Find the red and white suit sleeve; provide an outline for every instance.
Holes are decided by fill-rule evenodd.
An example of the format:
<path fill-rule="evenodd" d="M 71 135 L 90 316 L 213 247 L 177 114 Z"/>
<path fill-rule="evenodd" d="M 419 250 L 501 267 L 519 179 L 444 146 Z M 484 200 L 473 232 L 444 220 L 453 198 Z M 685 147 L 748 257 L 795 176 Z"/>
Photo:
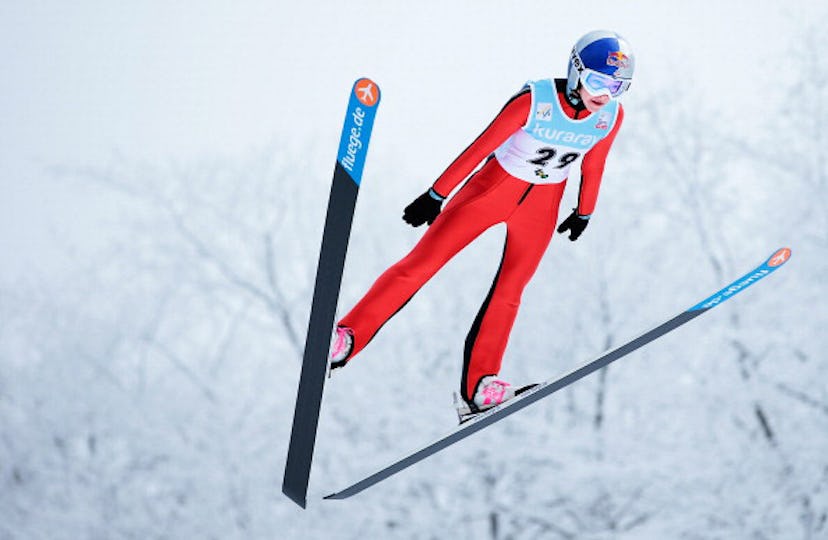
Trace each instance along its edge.
<path fill-rule="evenodd" d="M 613 127 L 609 134 L 585 154 L 581 167 L 581 183 L 579 192 L 577 210 L 577 214 L 587 216 L 592 214 L 595 208 L 602 177 L 607 156 L 619 129 L 624 117 L 623 107 L 619 106 L 617 118 Z"/>
<path fill-rule="evenodd" d="M 514 96 L 503 108 L 489 125 L 449 166 L 435 182 L 432 187 L 439 195 L 446 197 L 466 178 L 474 171 L 476 167 L 513 134 L 526 124 L 531 107 L 531 95 L 529 90 L 525 89 Z"/>

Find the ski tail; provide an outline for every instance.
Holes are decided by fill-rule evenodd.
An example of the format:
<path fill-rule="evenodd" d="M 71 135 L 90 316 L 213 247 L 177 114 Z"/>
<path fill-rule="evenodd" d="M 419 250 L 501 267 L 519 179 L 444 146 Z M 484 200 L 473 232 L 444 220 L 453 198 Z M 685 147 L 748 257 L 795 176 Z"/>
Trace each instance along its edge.
<path fill-rule="evenodd" d="M 355 207 L 375 115 L 380 98 L 380 89 L 371 79 L 361 78 L 353 86 L 344 123 L 333 176 L 322 240 L 306 340 L 282 488 L 282 492 L 304 509 L 305 505 L 328 359 L 328 354 Z"/>
<path fill-rule="evenodd" d="M 338 492 L 328 495 L 324 499 L 345 499 L 362 491 L 488 426 L 564 388 L 670 332 L 710 310 L 754 284 L 776 270 L 788 261 L 791 255 L 790 248 L 781 248 L 755 269 L 714 294 L 683 312 L 622 345 L 580 366 L 566 374 L 533 387 L 501 406 L 483 412 L 458 427 L 440 439 Z"/>

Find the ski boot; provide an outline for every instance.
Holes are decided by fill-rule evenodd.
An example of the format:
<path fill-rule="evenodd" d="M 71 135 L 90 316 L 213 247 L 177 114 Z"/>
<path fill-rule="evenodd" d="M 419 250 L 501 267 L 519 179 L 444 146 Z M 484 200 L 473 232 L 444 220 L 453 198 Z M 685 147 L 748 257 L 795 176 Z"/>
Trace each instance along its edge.
<path fill-rule="evenodd" d="M 493 376 L 486 376 L 481 380 L 471 401 L 467 401 L 455 392 L 454 397 L 454 402 L 460 425 L 485 411 L 500 405 L 537 385 L 533 384 L 516 388 L 512 385 Z"/>
<path fill-rule="evenodd" d="M 334 332 L 333 341 L 330 352 L 328 376 L 330 379 L 333 370 L 341 368 L 345 366 L 353 350 L 353 330 L 347 327 L 337 326 Z"/>

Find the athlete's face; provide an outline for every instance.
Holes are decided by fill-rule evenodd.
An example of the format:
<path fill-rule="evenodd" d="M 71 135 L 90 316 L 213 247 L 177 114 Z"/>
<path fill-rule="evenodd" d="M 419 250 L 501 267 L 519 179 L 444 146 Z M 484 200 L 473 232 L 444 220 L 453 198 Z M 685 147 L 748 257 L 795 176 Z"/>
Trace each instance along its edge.
<path fill-rule="evenodd" d="M 579 85 L 579 95 L 587 110 L 591 113 L 593 113 L 599 110 L 609 102 L 611 98 L 604 94 L 597 96 L 593 96 L 587 91 L 583 85 Z"/>

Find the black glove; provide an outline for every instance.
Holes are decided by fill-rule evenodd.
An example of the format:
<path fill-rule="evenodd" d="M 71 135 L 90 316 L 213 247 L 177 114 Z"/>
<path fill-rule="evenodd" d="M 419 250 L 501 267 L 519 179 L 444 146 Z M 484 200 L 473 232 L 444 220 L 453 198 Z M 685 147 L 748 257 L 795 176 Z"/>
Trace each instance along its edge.
<path fill-rule="evenodd" d="M 444 198 L 432 190 L 430 190 L 421 195 L 405 208 L 403 216 L 403 220 L 412 226 L 417 227 L 425 223 L 432 224 L 441 211 L 442 202 Z"/>
<path fill-rule="evenodd" d="M 573 209 L 572 213 L 563 221 L 557 229 L 558 233 L 563 233 L 568 230 L 570 231 L 569 239 L 572 241 L 576 241 L 586 228 L 589 220 L 589 216 L 581 216 L 577 214 L 577 210 Z"/>

